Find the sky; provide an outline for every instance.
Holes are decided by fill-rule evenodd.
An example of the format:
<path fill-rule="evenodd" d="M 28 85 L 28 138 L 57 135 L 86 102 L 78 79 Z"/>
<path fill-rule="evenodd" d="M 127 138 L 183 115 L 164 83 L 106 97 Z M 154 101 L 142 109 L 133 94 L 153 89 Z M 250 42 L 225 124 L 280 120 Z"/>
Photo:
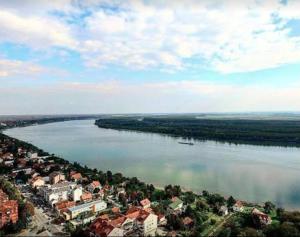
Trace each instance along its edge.
<path fill-rule="evenodd" d="M 127 0 L 21 0 L 0 0 L 0 115 L 18 114 L 139 113 L 187 113 L 285 111 L 300 111 L 300 0 L 247 0 L 243 1 L 227 0 L 187 0 L 183 1 Z"/>

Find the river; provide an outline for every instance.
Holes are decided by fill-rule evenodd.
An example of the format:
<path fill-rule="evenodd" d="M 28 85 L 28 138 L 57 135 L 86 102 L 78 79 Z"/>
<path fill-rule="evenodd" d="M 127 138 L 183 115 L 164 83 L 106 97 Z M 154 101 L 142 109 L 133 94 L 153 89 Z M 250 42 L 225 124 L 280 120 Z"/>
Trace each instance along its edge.
<path fill-rule="evenodd" d="M 155 134 L 97 128 L 94 124 L 94 120 L 78 120 L 15 128 L 3 132 L 8 135 L 31 143 L 49 152 L 60 156 L 70 161 L 75 161 L 93 168 L 97 168 L 106 171 L 120 172 L 127 176 L 135 176 L 144 181 L 160 186 L 171 184 L 178 184 L 188 190 L 199 192 L 205 190 L 222 194 L 226 196 L 232 195 L 238 199 L 261 203 L 269 200 L 288 209 L 300 208 L 300 148 L 271 147 L 248 145 L 235 145 L 210 141 L 205 142 L 193 141 L 194 145 L 179 144 L 183 139 Z"/>

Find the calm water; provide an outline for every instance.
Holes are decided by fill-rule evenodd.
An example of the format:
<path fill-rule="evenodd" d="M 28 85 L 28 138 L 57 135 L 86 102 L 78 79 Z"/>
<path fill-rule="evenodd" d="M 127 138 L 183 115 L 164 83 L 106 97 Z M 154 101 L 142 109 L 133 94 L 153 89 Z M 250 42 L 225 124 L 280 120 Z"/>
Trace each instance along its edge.
<path fill-rule="evenodd" d="M 179 144 L 180 139 L 153 134 L 103 129 L 96 127 L 93 120 L 63 122 L 20 128 L 16 128 L 5 131 L 6 134 L 34 144 L 50 153 L 54 153 L 71 161 L 75 161 L 103 170 L 111 170 L 115 172 L 120 172 L 128 176 L 136 176 L 145 181 L 161 186 L 168 184 L 178 184 L 188 189 L 199 191 L 206 190 L 223 194 L 227 196 L 232 195 L 237 198 L 255 202 L 262 202 L 270 200 L 287 208 L 300 208 L 300 148 L 289 148 L 223 144 L 215 142 L 195 142 L 194 146 Z"/>

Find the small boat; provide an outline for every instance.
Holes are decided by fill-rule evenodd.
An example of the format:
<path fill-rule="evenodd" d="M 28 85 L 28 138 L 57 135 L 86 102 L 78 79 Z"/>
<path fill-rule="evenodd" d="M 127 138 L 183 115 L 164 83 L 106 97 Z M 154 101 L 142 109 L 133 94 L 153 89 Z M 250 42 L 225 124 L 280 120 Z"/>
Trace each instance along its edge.
<path fill-rule="evenodd" d="M 177 142 L 180 144 L 190 145 L 194 145 L 194 143 L 190 142 Z"/>

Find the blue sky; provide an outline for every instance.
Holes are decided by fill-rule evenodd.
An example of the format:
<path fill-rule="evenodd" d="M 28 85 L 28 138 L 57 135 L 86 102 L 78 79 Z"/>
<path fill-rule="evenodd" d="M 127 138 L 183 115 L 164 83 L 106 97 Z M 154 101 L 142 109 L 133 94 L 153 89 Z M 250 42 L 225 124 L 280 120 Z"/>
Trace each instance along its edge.
<path fill-rule="evenodd" d="M 43 1 L 25 0 L 21 7 L 17 0 L 0 1 L 0 109 L 2 114 L 89 113 L 182 112 L 227 112 L 260 111 L 300 111 L 300 11 L 300 2 L 295 0 L 285 1 L 257 1 L 253 0 L 243 1 L 188 1 L 184 4 L 180 1 L 151 1 L 61 0 Z"/>

